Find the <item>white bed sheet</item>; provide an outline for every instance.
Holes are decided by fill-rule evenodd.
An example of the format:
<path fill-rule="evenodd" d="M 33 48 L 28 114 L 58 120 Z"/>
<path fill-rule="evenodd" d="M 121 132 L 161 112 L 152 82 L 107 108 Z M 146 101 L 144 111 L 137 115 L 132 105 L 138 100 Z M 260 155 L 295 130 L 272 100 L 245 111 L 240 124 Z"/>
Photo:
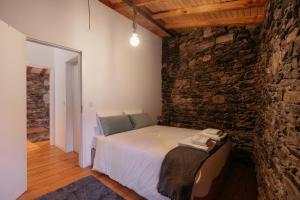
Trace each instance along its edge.
<path fill-rule="evenodd" d="M 199 130 L 186 129 L 162 126 L 152 126 L 135 130 L 112 135 L 107 137 L 103 136 L 96 136 L 96 152 L 93 169 L 107 175 L 121 184 L 135 191 L 142 196 L 151 200 L 164 200 L 170 199 L 158 193 L 157 189 L 157 185 L 159 178 L 160 167 L 165 156 L 169 151 L 177 146 L 178 142 L 189 136 L 193 136 Z"/>

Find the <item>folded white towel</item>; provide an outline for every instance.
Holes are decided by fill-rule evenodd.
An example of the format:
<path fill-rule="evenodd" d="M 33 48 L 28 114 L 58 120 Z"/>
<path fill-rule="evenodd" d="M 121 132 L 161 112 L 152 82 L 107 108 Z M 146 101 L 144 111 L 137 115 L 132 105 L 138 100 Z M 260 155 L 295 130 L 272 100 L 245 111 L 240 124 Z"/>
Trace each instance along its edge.
<path fill-rule="evenodd" d="M 227 133 L 223 133 L 223 134 L 219 136 L 219 135 L 208 134 L 204 132 L 201 131 L 198 133 L 197 134 L 211 138 L 213 140 L 220 141 L 226 137 L 227 135 Z"/>
<path fill-rule="evenodd" d="M 206 146 L 208 141 L 211 140 L 209 137 L 202 135 L 197 134 L 193 136 L 192 139 L 192 143 L 198 145 Z"/>
<path fill-rule="evenodd" d="M 207 134 L 217 135 L 222 133 L 222 131 L 218 129 L 208 128 L 201 131 Z"/>
<path fill-rule="evenodd" d="M 200 145 L 194 144 L 192 140 L 193 138 L 194 137 L 189 137 L 187 138 L 186 138 L 178 143 L 178 146 L 185 146 L 190 147 L 201 150 L 208 152 L 210 152 L 215 146 L 215 142 L 213 141 L 212 140 L 209 146 L 205 145 L 204 147 L 204 145 Z"/>

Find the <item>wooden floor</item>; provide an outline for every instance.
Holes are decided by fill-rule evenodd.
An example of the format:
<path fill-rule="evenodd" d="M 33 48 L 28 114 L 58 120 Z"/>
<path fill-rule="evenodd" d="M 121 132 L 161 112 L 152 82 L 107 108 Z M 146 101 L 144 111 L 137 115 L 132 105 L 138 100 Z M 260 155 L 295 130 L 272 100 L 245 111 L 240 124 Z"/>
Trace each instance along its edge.
<path fill-rule="evenodd" d="M 27 130 L 27 134 L 38 133 L 50 131 L 49 130 L 48 128 L 41 127 L 39 128 L 28 128 Z"/>
<path fill-rule="evenodd" d="M 65 153 L 58 148 L 49 144 L 49 141 L 44 141 L 35 143 L 27 142 L 28 154 L 28 190 L 18 199 L 23 200 L 31 200 L 36 198 L 42 195 L 55 190 L 66 185 L 86 176 L 93 175 L 99 179 L 103 183 L 109 187 L 117 193 L 126 199 L 139 200 L 143 199 L 136 194 L 132 191 L 122 186 L 116 182 L 101 174 L 93 171 L 89 168 L 80 168 L 78 164 L 78 154 L 73 152 L 71 153 Z"/>
<path fill-rule="evenodd" d="M 254 166 L 250 166 L 249 163 L 245 164 L 244 163 L 237 160 L 233 157 L 231 157 L 229 165 L 229 169 L 224 178 L 221 184 L 220 192 L 216 195 L 216 199 L 219 200 L 256 200 L 257 198 L 257 187 L 256 178 L 254 170 Z"/>
<path fill-rule="evenodd" d="M 57 189 L 86 176 L 92 175 L 98 178 L 102 182 L 125 199 L 132 200 L 138 200 L 143 199 L 134 192 L 122 186 L 116 182 L 110 179 L 106 176 L 99 173 L 94 172 L 89 168 L 80 168 L 78 164 L 78 153 L 65 153 L 61 150 L 53 146 L 49 145 L 49 141 L 44 141 L 42 142 L 32 143 L 28 142 L 28 191 L 23 194 L 19 199 L 24 200 L 34 199 L 44 194 Z M 256 184 L 253 169 L 242 164 L 233 162 L 230 166 L 229 172 L 226 176 L 226 183 L 219 194 L 217 199 L 228 200 L 256 200 Z"/>

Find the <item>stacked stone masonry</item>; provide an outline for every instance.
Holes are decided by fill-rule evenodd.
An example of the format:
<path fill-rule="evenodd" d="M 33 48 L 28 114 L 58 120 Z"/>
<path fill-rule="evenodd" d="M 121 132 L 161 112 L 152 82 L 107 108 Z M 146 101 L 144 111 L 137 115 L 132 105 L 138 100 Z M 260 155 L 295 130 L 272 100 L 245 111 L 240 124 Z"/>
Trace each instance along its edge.
<path fill-rule="evenodd" d="M 256 87 L 257 77 L 255 73 L 255 66 L 257 62 L 257 55 L 260 27 L 258 26 L 248 26 L 246 27 L 217 27 L 193 30 L 180 32 L 177 37 L 164 39 L 163 44 L 162 94 L 163 96 L 162 123 L 166 125 L 199 129 L 210 127 L 223 129 L 232 134 L 236 150 L 252 154 L 254 145 L 253 135 L 258 113 L 258 107 Z"/>
<path fill-rule="evenodd" d="M 255 150 L 256 166 L 259 195 L 260 199 L 287 199 L 292 200 L 300 199 L 300 68 L 299 64 L 300 54 L 300 0 L 273 0 L 267 2 L 265 22 L 262 27 L 260 38 L 259 58 L 257 66 L 257 72 L 261 75 L 259 83 L 260 101 L 259 117 L 257 125 L 257 138 Z"/>
<path fill-rule="evenodd" d="M 249 157 L 255 162 L 259 194 L 258 199 L 269 200 L 287 200 L 300 199 L 300 68 L 299 64 L 300 54 L 300 0 L 269 0 L 266 4 L 266 16 L 263 24 L 259 26 L 229 27 L 210 27 L 182 31 L 175 37 L 165 38 L 163 42 L 162 75 L 162 99 L 163 103 L 161 119 L 162 124 L 171 126 L 201 129 L 208 127 L 219 128 L 224 130 L 232 135 L 234 147 L 234 151 L 241 153 L 242 157 Z"/>
<path fill-rule="evenodd" d="M 27 74 L 27 128 L 41 128 L 39 127 L 49 128 L 49 74 L 43 74 L 43 75 L 36 73 L 30 73 L 32 74 Z"/>

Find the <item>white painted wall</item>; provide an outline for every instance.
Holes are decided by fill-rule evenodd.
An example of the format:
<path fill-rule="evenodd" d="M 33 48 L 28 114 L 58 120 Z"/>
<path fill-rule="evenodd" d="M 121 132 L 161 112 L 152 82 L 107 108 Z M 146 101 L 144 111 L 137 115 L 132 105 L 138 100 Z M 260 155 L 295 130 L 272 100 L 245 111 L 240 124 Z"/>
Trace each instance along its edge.
<path fill-rule="evenodd" d="M 46 46 L 31 42 L 26 42 L 27 63 L 28 67 L 29 66 L 44 68 L 52 68 L 54 65 L 54 49 L 55 48 Z"/>
<path fill-rule="evenodd" d="M 0 165 L 0 199 L 7 200 L 14 200 L 24 192 L 25 192 L 27 185 L 26 144 L 26 69 L 25 36 L 0 20 L 0 83 L 0 89 L 1 93 L 0 100 L 0 156 L 1 160 Z"/>
<path fill-rule="evenodd" d="M 131 47 L 128 41 L 132 32 L 132 26 L 131 21 L 102 4 L 97 0 L 91 0 L 91 30 L 88 29 L 88 16 L 87 1 L 79 0 L 28 0 L 24 1 L 14 0 L 0 0 L 0 18 L 23 32 L 27 35 L 33 38 L 76 49 L 82 51 L 83 111 L 83 156 L 81 162 L 81 166 L 86 166 L 90 164 L 90 150 L 96 124 L 95 114 L 97 111 L 112 110 L 119 110 L 137 108 L 141 108 L 149 113 L 155 119 L 161 112 L 161 39 L 152 33 L 138 26 L 138 33 L 142 43 L 136 48 Z"/>

